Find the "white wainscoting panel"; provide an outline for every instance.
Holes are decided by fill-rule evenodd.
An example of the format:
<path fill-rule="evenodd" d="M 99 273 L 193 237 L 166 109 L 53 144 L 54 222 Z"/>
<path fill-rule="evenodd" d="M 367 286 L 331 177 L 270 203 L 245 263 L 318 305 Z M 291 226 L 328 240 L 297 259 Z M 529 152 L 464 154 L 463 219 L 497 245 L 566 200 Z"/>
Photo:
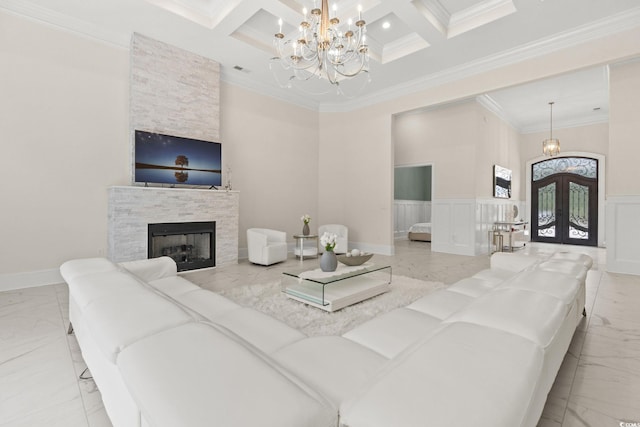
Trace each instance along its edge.
<path fill-rule="evenodd" d="M 400 200 L 394 200 L 394 234 L 396 238 L 401 237 L 406 237 L 410 227 L 414 224 L 431 222 L 431 211 L 432 209 L 430 201 Z"/>
<path fill-rule="evenodd" d="M 640 196 L 618 196 L 608 198 L 606 204 L 607 226 L 606 240 L 607 242 L 607 263 L 606 267 L 607 271 L 611 272 L 640 275 Z"/>
<path fill-rule="evenodd" d="M 507 222 L 521 219 L 528 220 L 524 218 L 525 206 L 524 202 L 510 199 L 478 199 L 476 203 L 476 229 L 475 231 L 476 255 L 483 254 L 488 254 L 489 250 L 488 243 L 489 239 L 488 232 L 493 229 L 494 222 Z M 513 216 L 513 205 L 517 206 L 519 214 L 516 219 Z"/>
<path fill-rule="evenodd" d="M 439 199 L 432 201 L 432 237 L 431 250 L 435 252 L 440 252 L 464 255 L 475 255 L 475 249 L 476 199 Z"/>

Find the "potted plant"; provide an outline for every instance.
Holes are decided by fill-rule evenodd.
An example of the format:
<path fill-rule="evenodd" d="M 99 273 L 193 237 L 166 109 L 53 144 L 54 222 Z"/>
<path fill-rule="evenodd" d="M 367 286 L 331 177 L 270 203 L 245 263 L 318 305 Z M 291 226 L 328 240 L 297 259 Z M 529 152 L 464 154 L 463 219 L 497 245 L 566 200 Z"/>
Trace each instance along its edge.
<path fill-rule="evenodd" d="M 338 262 L 334 251 L 335 245 L 336 247 L 337 235 L 335 234 L 326 232 L 321 236 L 320 241 L 321 245 L 323 246 L 325 250 L 321 257 L 320 262 L 320 267 L 322 271 L 327 272 L 332 272 L 336 270 Z"/>

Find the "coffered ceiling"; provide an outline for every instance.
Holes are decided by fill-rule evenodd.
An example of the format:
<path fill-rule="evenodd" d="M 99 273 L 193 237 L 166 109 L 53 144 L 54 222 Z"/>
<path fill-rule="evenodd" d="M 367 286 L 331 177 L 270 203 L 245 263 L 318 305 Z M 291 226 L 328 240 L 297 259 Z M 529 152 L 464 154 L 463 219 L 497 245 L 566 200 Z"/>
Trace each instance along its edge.
<path fill-rule="evenodd" d="M 356 16 L 359 4 L 363 9 L 362 16 L 367 22 L 367 35 L 371 53 L 370 84 L 354 97 L 345 97 L 332 90 L 324 94 L 309 95 L 300 90 L 280 88 L 268 66 L 275 53 L 271 40 L 278 29 L 278 19 L 283 18 L 285 31 L 294 31 L 299 24 L 303 7 L 313 8 L 313 0 L 0 0 L 0 8 L 123 47 L 128 47 L 131 34 L 137 32 L 221 62 L 223 79 L 259 92 L 322 111 L 350 109 L 409 93 L 445 81 L 450 81 L 602 36 L 640 26 L 640 3 L 636 0 L 337 0 L 338 14 L 344 20 Z M 560 114 L 561 96 L 568 96 L 566 104 L 602 118 L 607 112 L 606 68 L 585 71 L 578 79 L 566 76 L 487 94 L 480 101 L 500 112 L 520 129 L 533 130 L 548 118 L 548 101 L 555 100 Z M 539 113 L 527 115 L 534 105 Z M 568 95 L 568 87 L 576 89 L 574 94 Z"/>

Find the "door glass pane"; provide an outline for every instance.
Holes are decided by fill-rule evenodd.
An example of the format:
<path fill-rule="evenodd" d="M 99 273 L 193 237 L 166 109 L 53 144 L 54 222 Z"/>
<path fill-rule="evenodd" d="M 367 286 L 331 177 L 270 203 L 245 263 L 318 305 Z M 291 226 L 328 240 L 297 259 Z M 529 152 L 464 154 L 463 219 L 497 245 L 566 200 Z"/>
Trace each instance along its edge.
<path fill-rule="evenodd" d="M 555 182 L 538 189 L 538 236 L 552 238 L 556 236 L 556 189 L 556 184 Z"/>
<path fill-rule="evenodd" d="M 537 181 L 554 174 L 563 173 L 570 173 L 593 179 L 597 178 L 597 159 L 566 157 L 564 158 L 556 158 L 540 162 L 533 165 L 532 172 L 533 172 L 532 177 L 533 181 Z"/>
<path fill-rule="evenodd" d="M 569 237 L 572 239 L 589 239 L 589 234 L 588 230 L 589 226 L 589 188 L 585 186 L 573 182 L 569 182 Z"/>

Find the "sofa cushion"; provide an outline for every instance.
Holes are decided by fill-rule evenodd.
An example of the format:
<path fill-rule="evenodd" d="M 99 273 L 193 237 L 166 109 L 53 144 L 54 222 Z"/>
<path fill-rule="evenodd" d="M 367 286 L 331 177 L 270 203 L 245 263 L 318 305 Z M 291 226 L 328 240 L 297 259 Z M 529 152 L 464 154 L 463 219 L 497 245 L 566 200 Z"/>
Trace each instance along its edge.
<path fill-rule="evenodd" d="M 177 272 L 177 264 L 172 258 L 164 256 L 162 257 L 139 260 L 119 263 L 121 266 L 144 282 L 148 282 L 167 277 L 176 276 Z"/>
<path fill-rule="evenodd" d="M 475 298 L 485 294 L 491 291 L 502 282 L 493 280 L 486 280 L 470 277 L 461 280 L 451 285 L 447 289 L 452 292 L 456 292 Z"/>
<path fill-rule="evenodd" d="M 440 319 L 418 311 L 407 308 L 399 308 L 374 318 L 344 334 L 344 337 L 362 345 L 390 359 L 394 357 L 412 344 L 435 330 L 441 323 Z"/>
<path fill-rule="evenodd" d="M 475 300 L 464 309 L 450 316 L 445 322 L 454 322 L 458 321 L 477 324 L 503 330 L 523 337 L 532 341 L 545 348 L 552 342 L 560 329 L 569 312 L 568 308 L 564 302 L 556 298 L 546 294 L 511 288 L 502 288 L 494 291 Z"/>
<path fill-rule="evenodd" d="M 88 258 L 84 259 L 79 259 L 67 261 L 61 265 L 60 270 L 61 274 L 66 281 L 72 280 L 78 277 L 89 273 L 93 274 L 119 270 L 119 266 L 104 258 Z"/>
<path fill-rule="evenodd" d="M 141 289 L 125 295 L 117 294 L 99 299 L 86 307 L 84 311 L 85 321 L 92 336 L 107 359 L 114 363 L 120 351 L 129 345 L 143 338 L 169 328 L 193 321 L 192 317 L 172 302 L 148 289 Z"/>
<path fill-rule="evenodd" d="M 581 253 L 563 252 L 556 252 L 549 258 L 552 260 L 565 260 L 580 263 L 588 269 L 591 269 L 593 265 L 593 259 L 589 256 L 585 254 Z"/>
<path fill-rule="evenodd" d="M 307 337 L 303 333 L 272 317 L 250 308 L 240 308 L 236 310 L 232 310 L 224 315 L 212 317 L 212 322 L 218 325 L 221 325 L 267 354 L 270 354 L 283 347 Z"/>
<path fill-rule="evenodd" d="M 75 301 L 79 309 L 83 312 L 87 306 L 98 300 L 115 296 L 125 299 L 130 295 L 139 294 L 145 294 L 151 292 L 146 285 L 134 277 L 120 270 L 112 270 L 103 272 L 89 273 L 70 278 L 63 276 L 67 283 L 69 288 L 69 294 Z"/>
<path fill-rule="evenodd" d="M 424 313 L 439 319 L 444 319 L 461 309 L 475 299 L 468 295 L 457 292 L 450 291 L 447 289 L 442 289 L 424 296 L 406 307 Z"/>
<path fill-rule="evenodd" d="M 149 285 L 160 292 L 175 299 L 178 295 L 182 295 L 195 290 L 202 290 L 202 288 L 187 280 L 179 276 L 170 276 L 148 282 Z"/>
<path fill-rule="evenodd" d="M 495 252 L 490 258 L 490 265 L 491 269 L 507 270 L 516 273 L 531 267 L 539 261 L 547 257 L 547 255 L 542 255 L 538 256 L 529 254 L 527 255 L 505 252 Z"/>
<path fill-rule="evenodd" d="M 546 271 L 559 272 L 575 278 L 581 282 L 585 281 L 588 269 L 584 265 L 569 261 L 557 260 L 551 260 L 540 263 L 537 268 Z"/>
<path fill-rule="evenodd" d="M 511 279 L 504 282 L 501 287 L 521 289 L 542 293 L 556 297 L 563 301 L 567 306 L 571 307 L 584 286 L 576 279 L 561 273 L 536 269 L 526 272 L 526 274 L 520 274 Z"/>
<path fill-rule="evenodd" d="M 324 427 L 337 425 L 337 410 L 303 383 L 267 361 L 263 357 L 208 325 L 201 323 L 191 323 L 160 332 L 125 349 L 118 359 L 117 364 L 131 393 L 139 404 L 143 419 L 154 427 L 203 426 Z"/>
<path fill-rule="evenodd" d="M 223 296 L 213 292 L 196 287 L 196 289 L 191 291 L 174 296 L 174 299 L 189 309 L 197 313 L 205 319 L 211 320 L 228 314 L 233 311 L 241 309 L 241 306 Z"/>
<path fill-rule="evenodd" d="M 520 426 L 527 413 L 543 365 L 543 356 L 541 348 L 531 341 L 504 331 L 474 324 L 458 322 L 448 324 L 423 342 L 400 355 L 376 378 L 348 401 L 340 406 L 341 425 L 352 427 L 379 427 L 400 426 L 405 427 L 444 426 L 507 427 Z"/>
<path fill-rule="evenodd" d="M 388 359 L 371 350 L 343 337 L 331 336 L 312 337 L 301 340 L 283 348 L 272 355 L 274 359 L 315 389 L 321 392 L 337 405 L 347 397 L 353 395 Z"/>
<path fill-rule="evenodd" d="M 472 277 L 479 279 L 485 280 L 489 282 L 500 282 L 508 279 L 518 273 L 513 271 L 495 268 L 490 269 L 486 269 L 479 272 L 473 275 Z"/>

